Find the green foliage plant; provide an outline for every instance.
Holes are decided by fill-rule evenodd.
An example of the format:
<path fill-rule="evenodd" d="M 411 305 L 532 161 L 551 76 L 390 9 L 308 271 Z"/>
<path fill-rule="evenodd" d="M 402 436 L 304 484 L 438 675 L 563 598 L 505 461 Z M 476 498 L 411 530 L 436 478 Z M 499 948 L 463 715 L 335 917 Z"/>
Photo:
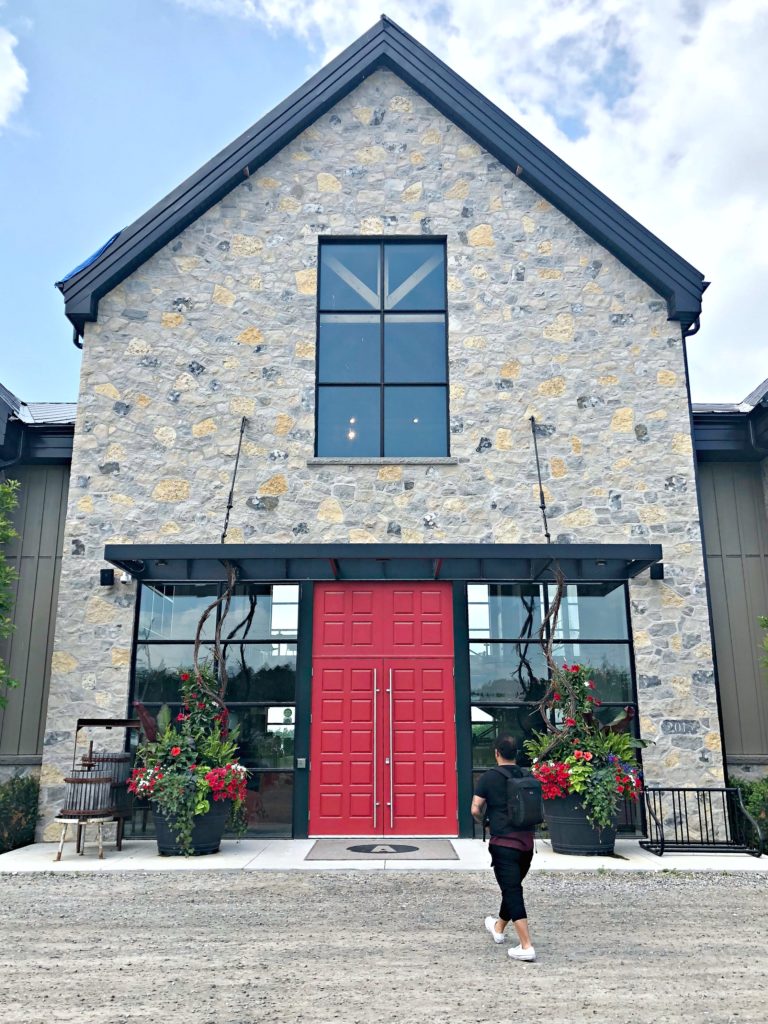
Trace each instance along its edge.
<path fill-rule="evenodd" d="M 525 742 L 524 749 L 533 762 L 532 772 L 542 784 L 544 801 L 574 794 L 578 796 L 589 822 L 598 829 L 610 827 L 614 822 L 620 801 L 624 799 L 637 800 L 642 788 L 642 774 L 637 758 L 637 749 L 645 744 L 624 731 L 633 710 L 629 706 L 611 722 L 601 721 L 597 713 L 600 703 L 590 667 L 583 665 L 565 665 L 553 668 L 547 692 L 540 705 L 546 728 Z"/>
<path fill-rule="evenodd" d="M 15 775 L 0 786 L 0 854 L 28 845 L 34 842 L 38 811 L 39 781 L 34 775 Z"/>
<path fill-rule="evenodd" d="M 754 780 L 734 779 L 730 780 L 740 791 L 746 809 L 758 824 L 762 837 L 762 846 L 763 852 L 768 853 L 768 776 L 764 778 Z M 754 836 L 755 842 L 758 836 Z"/>
<path fill-rule="evenodd" d="M 17 534 L 12 525 L 12 514 L 18 502 L 18 480 L 7 480 L 0 483 L 0 638 L 7 638 L 14 631 L 11 614 L 13 603 L 12 585 L 18 577 L 14 569 L 8 564 L 5 554 L 5 547 Z M 7 706 L 7 691 L 18 686 L 17 682 L 10 677 L 6 664 L 0 658 L 0 709 Z"/>
<path fill-rule="evenodd" d="M 237 760 L 237 733 L 228 729 L 228 713 L 218 696 L 212 669 L 202 664 L 196 673 L 184 671 L 179 674 L 179 687 L 182 710 L 173 718 L 167 705 L 162 708 L 154 720 L 139 703 L 136 709 L 142 724 L 144 739 L 137 751 L 135 766 L 128 782 L 129 791 L 149 801 L 168 823 L 185 855 L 193 854 L 192 833 L 196 818 L 208 812 L 214 803 L 230 801 L 230 826 L 236 833 L 244 831 L 245 817 L 243 810 L 246 795 L 247 771 Z"/>

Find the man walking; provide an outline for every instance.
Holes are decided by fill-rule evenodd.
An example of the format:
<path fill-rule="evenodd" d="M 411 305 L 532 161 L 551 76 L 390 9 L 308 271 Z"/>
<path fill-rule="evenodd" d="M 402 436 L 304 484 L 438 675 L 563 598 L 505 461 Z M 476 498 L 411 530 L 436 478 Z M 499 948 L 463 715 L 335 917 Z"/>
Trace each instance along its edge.
<path fill-rule="evenodd" d="M 531 943 L 523 895 L 522 882 L 529 870 L 533 854 L 534 844 L 533 827 L 513 830 L 508 827 L 507 804 L 507 778 L 524 775 L 516 763 L 517 747 L 515 737 L 501 735 L 495 742 L 495 756 L 497 767 L 487 771 L 477 780 L 471 811 L 474 818 L 482 824 L 486 817 L 489 821 L 490 835 L 489 848 L 493 870 L 502 895 L 502 900 L 498 918 L 486 917 L 485 926 L 495 943 L 504 943 L 506 926 L 511 920 L 519 941 L 517 946 L 508 950 L 508 956 L 515 960 L 532 961 L 536 959 L 535 949 Z"/>

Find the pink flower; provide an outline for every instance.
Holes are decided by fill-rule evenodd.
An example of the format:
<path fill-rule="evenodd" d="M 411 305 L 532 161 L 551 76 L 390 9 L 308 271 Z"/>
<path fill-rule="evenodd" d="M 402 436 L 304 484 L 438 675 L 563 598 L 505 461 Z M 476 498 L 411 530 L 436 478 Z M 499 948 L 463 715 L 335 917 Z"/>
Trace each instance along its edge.
<path fill-rule="evenodd" d="M 175 746 L 171 748 L 170 752 L 171 756 L 175 757 L 179 755 L 181 752 L 181 748 L 177 746 Z"/>
<path fill-rule="evenodd" d="M 576 725 L 576 720 L 570 717 L 565 719 L 565 723 L 564 724 L 568 727 L 572 727 Z"/>

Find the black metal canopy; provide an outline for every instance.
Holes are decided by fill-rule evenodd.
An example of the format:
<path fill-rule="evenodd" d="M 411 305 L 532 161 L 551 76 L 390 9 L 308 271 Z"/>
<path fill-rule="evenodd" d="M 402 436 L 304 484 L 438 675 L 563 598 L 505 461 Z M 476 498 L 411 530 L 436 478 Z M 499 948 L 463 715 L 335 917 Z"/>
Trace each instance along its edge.
<path fill-rule="evenodd" d="M 697 328 L 705 282 L 701 273 L 564 162 L 385 15 L 380 21 L 291 95 L 132 224 L 112 238 L 100 251 L 57 284 L 65 298 L 66 314 L 80 335 L 86 322 L 96 320 L 99 299 L 231 191 L 380 67 L 392 71 L 522 180 L 561 211 L 666 299 L 670 319 L 680 321 L 684 331 Z"/>
<path fill-rule="evenodd" d="M 650 544 L 230 544 L 187 544 L 125 545 L 106 545 L 105 560 L 142 582 L 213 582 L 226 580 L 226 563 L 236 567 L 240 581 L 253 582 L 360 580 L 475 580 L 552 582 L 557 564 L 570 582 L 584 581 L 618 583 L 633 577 L 662 559 L 662 546 Z"/>

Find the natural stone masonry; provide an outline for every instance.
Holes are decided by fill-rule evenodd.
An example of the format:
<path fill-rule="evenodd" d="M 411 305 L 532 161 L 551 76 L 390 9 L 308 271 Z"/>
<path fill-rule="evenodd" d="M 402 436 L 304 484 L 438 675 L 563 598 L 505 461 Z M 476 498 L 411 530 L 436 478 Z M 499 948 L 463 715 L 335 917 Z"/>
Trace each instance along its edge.
<path fill-rule="evenodd" d="M 630 587 L 643 736 L 656 742 L 644 755 L 651 784 L 720 783 L 721 762 L 682 341 L 661 297 L 389 72 L 378 72 L 100 301 L 98 320 L 86 330 L 43 773 L 43 813 L 47 823 L 60 802 L 62 773 L 71 757 L 71 730 L 77 716 L 126 713 L 129 669 L 120 652 L 130 648 L 135 587 L 116 586 L 95 596 L 105 542 L 216 542 L 223 520 L 242 414 L 248 417 L 229 535 L 230 542 L 537 542 L 542 540 L 529 418 L 536 415 L 552 537 L 558 542 L 660 542 L 664 545 L 665 581 L 636 580 Z M 368 233 L 448 236 L 451 464 L 353 465 L 313 464 L 317 235 Z"/>

